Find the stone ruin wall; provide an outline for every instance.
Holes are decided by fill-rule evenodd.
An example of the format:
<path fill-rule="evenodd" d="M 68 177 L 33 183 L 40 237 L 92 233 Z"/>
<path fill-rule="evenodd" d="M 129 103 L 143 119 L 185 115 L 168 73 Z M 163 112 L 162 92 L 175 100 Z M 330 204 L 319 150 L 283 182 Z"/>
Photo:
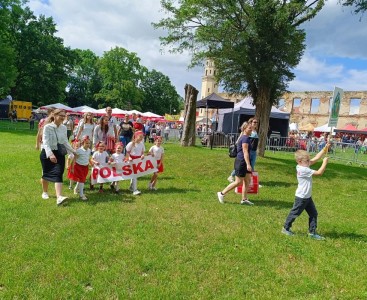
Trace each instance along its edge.
<path fill-rule="evenodd" d="M 315 91 L 311 92 L 292 92 L 284 94 L 282 98 L 285 100 L 285 106 L 284 111 L 290 112 L 290 123 L 297 123 L 300 127 L 310 123 L 317 127 L 328 123 L 329 115 L 329 102 L 333 95 L 332 91 Z M 367 91 L 344 91 L 339 114 L 337 128 L 342 128 L 349 124 L 356 126 L 359 130 L 367 127 Z M 350 115 L 350 99 L 360 99 L 359 114 L 355 115 Z M 311 115 L 311 103 L 313 98 L 320 99 L 320 105 L 317 113 Z M 300 98 L 301 102 L 298 113 L 293 111 L 293 100 L 296 98 Z"/>

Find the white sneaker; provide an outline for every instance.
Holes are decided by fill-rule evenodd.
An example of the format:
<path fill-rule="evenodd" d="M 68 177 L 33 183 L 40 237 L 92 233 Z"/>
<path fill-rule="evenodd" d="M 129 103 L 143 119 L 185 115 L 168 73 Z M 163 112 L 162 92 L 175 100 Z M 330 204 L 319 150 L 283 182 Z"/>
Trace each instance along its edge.
<path fill-rule="evenodd" d="M 253 203 L 247 199 L 243 199 L 242 201 L 241 199 L 241 205 L 254 205 L 254 203 Z"/>
<path fill-rule="evenodd" d="M 152 186 L 150 182 L 149 181 L 148 188 L 150 191 L 152 188 Z"/>
<path fill-rule="evenodd" d="M 83 196 L 80 196 L 80 199 L 84 201 L 88 200 L 88 199 L 85 195 L 81 195 Z"/>
<path fill-rule="evenodd" d="M 260 189 L 261 188 L 264 187 L 260 184 L 258 185 Z"/>
<path fill-rule="evenodd" d="M 46 199 L 45 200 L 49 199 L 49 197 L 48 193 L 44 192 L 42 194 L 42 199 Z"/>
<path fill-rule="evenodd" d="M 227 179 L 230 183 L 234 182 L 234 180 L 233 176 L 229 176 Z"/>
<path fill-rule="evenodd" d="M 57 198 L 57 204 L 58 206 L 62 204 L 66 199 L 67 199 L 69 198 L 64 196 L 60 196 L 58 197 Z"/>
<path fill-rule="evenodd" d="M 138 190 L 135 190 L 133 193 L 133 195 L 139 195 L 142 193 Z"/>
<path fill-rule="evenodd" d="M 79 193 L 79 192 L 75 187 L 74 189 L 74 195 L 78 195 Z"/>
<path fill-rule="evenodd" d="M 221 192 L 217 192 L 217 196 L 220 203 L 223 204 L 224 204 L 224 196 Z"/>

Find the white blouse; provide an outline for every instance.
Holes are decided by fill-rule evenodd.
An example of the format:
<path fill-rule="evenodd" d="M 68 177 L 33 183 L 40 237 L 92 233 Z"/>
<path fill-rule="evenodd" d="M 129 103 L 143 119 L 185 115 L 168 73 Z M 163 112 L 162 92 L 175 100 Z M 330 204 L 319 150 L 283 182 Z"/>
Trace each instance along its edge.
<path fill-rule="evenodd" d="M 53 154 L 52 150 L 57 150 L 57 145 L 58 143 L 63 144 L 66 148 L 68 153 L 72 153 L 75 151 L 74 150 L 69 143 L 68 139 L 67 138 L 67 130 L 66 126 L 62 124 L 58 126 L 53 122 L 48 124 L 47 124 L 43 127 L 42 144 L 42 148 L 45 150 L 47 158 L 51 156 Z"/>

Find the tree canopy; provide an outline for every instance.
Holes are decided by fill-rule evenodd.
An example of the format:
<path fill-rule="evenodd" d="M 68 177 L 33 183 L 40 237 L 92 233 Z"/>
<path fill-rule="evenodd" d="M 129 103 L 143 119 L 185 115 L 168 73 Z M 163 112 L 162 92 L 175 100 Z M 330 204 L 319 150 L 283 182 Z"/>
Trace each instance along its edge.
<path fill-rule="evenodd" d="M 354 8 L 354 11 L 356 14 L 361 13 L 365 13 L 363 12 L 367 11 L 367 0 L 340 0 L 341 4 L 344 6 L 350 6 Z"/>
<path fill-rule="evenodd" d="M 161 114 L 168 113 L 170 108 L 179 110 L 180 98 L 167 76 L 155 70 L 151 71 L 141 64 L 140 59 L 137 54 L 120 47 L 116 47 L 103 53 L 101 58 L 90 50 L 72 49 L 65 47 L 62 39 L 56 36 L 56 24 L 52 18 L 43 16 L 36 17 L 23 0 L 0 0 L 0 42 L 1 46 L 0 57 L 0 97 L 4 97 L 9 94 L 15 99 L 19 100 L 30 101 L 39 106 L 59 102 L 66 103 L 71 106 L 89 105 L 95 108 L 109 106 L 140 110 L 148 108 L 152 111 Z"/>
<path fill-rule="evenodd" d="M 160 38 L 163 46 L 171 46 L 171 52 L 181 52 L 187 50 L 192 53 L 192 65 L 201 64 L 204 58 L 209 58 L 213 60 L 218 71 L 216 77 L 218 81 L 222 83 L 226 91 L 237 93 L 247 92 L 252 95 L 256 109 L 256 116 L 260 121 L 260 155 L 264 154 L 270 114 L 272 104 L 276 102 L 279 95 L 284 92 L 289 83 L 294 77 L 292 70 L 300 61 L 305 47 L 305 32 L 298 28 L 300 24 L 312 18 L 320 11 L 324 4 L 323 0 L 306 1 L 292 0 L 288 1 L 270 0 L 241 0 L 237 1 L 227 0 L 182 0 L 178 1 L 168 0 L 161 0 L 161 6 L 170 15 L 153 25 L 157 28 L 163 28 L 168 30 L 168 35 Z"/>

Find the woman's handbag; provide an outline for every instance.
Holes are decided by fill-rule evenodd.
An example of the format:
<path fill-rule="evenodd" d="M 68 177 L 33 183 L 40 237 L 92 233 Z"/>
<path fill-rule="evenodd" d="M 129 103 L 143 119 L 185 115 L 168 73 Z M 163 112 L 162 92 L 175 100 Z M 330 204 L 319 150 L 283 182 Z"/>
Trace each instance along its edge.
<path fill-rule="evenodd" d="M 67 153 L 67 152 L 66 148 L 64 144 L 57 143 L 57 149 L 59 154 L 62 155 L 66 155 Z"/>
<path fill-rule="evenodd" d="M 61 144 L 58 142 L 58 138 L 57 133 L 55 128 L 55 133 L 57 141 L 57 149 L 59 154 L 65 156 L 67 154 L 67 150 L 64 144 Z"/>

